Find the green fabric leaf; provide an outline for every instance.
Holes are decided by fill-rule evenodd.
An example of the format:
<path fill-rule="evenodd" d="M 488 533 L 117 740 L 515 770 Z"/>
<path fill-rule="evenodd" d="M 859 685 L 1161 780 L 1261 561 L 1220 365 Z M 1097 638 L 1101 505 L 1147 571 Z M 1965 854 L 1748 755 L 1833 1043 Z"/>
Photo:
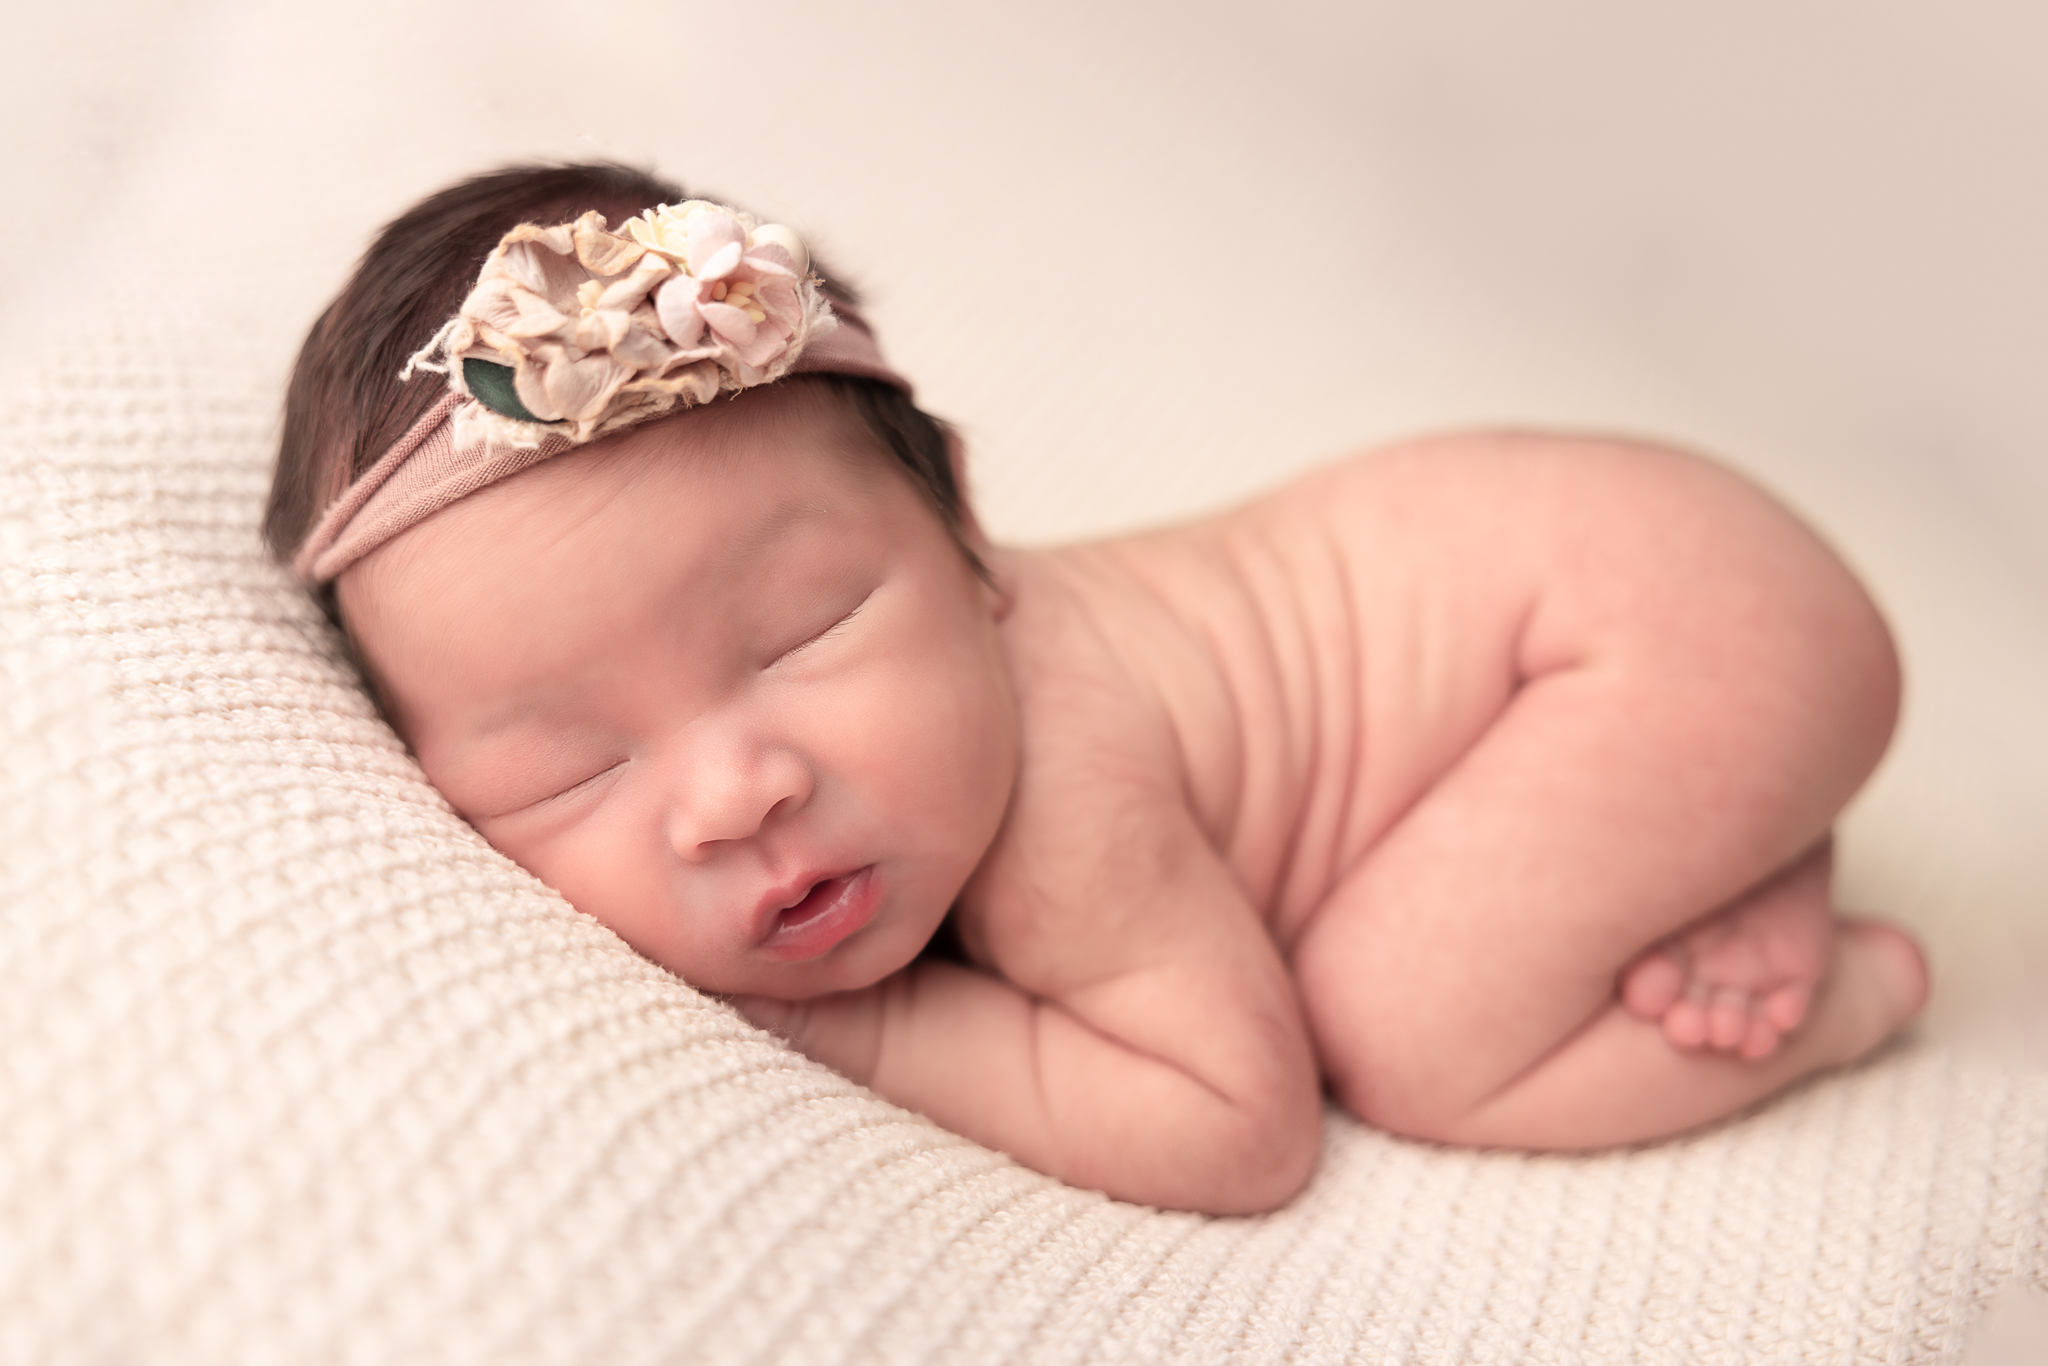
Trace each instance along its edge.
<path fill-rule="evenodd" d="M 528 410 L 519 399 L 514 382 L 514 371 L 511 367 L 471 357 L 462 360 L 464 379 L 471 395 L 490 410 L 515 420 L 552 426 Z"/>

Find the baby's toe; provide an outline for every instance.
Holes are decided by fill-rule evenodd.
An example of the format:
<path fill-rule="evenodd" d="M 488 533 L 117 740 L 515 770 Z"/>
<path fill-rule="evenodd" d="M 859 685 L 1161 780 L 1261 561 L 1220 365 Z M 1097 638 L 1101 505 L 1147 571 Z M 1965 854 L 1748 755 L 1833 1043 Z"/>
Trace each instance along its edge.
<path fill-rule="evenodd" d="M 1760 1014 L 1778 1033 L 1788 1033 L 1797 1028 L 1804 1019 L 1811 999 L 1812 989 L 1810 982 L 1799 981 L 1785 984 L 1775 989 L 1765 998 Z"/>
<path fill-rule="evenodd" d="M 1733 1051 L 1740 1046 L 1748 1033 L 1751 1017 L 1747 993 L 1725 989 L 1714 995 L 1707 1009 L 1709 1042 L 1717 1049 Z"/>
<path fill-rule="evenodd" d="M 1781 1032 L 1762 1012 L 1751 1016 L 1747 1029 L 1737 1051 L 1741 1058 L 1751 1061 L 1760 1060 L 1775 1051 L 1782 1037 Z"/>
<path fill-rule="evenodd" d="M 1662 1026 L 1667 1038 L 1673 1045 L 1685 1049 L 1697 1049 L 1706 1045 L 1709 1037 L 1708 1015 L 1704 1002 L 1686 997 L 1674 1003 L 1662 1016 Z"/>
<path fill-rule="evenodd" d="M 1658 1020 L 1679 1001 L 1683 993 L 1686 979 L 1683 968 L 1667 953 L 1658 948 L 1640 957 L 1624 971 L 1621 992 L 1621 1000 L 1632 1013 L 1645 1020 Z"/>

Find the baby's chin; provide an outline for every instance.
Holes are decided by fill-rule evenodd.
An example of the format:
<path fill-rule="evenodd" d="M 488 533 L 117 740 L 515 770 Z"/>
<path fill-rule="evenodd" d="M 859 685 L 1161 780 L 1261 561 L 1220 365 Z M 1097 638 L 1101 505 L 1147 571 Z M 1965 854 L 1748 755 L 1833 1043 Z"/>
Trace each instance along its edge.
<path fill-rule="evenodd" d="M 884 969 L 808 974 L 747 974 L 728 979 L 736 984 L 729 986 L 714 985 L 691 978 L 687 973 L 678 974 L 693 987 L 712 995 L 739 997 L 759 997 L 789 1002 L 808 1001 L 839 994 L 863 990 L 878 984 L 915 960 L 916 954 L 911 954 L 893 967 Z"/>

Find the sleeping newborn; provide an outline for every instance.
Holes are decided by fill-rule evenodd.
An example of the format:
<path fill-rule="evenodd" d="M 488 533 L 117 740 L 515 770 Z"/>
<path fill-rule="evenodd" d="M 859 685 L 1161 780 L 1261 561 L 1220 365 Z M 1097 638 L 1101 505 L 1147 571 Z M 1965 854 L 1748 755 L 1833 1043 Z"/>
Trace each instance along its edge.
<path fill-rule="evenodd" d="M 1036 551 L 991 546 L 959 490 L 959 446 L 912 405 L 843 292 L 820 280 L 796 236 L 613 168 L 549 168 L 487 175 L 434 197 L 388 228 L 301 353 L 268 528 L 274 546 L 332 599 L 382 704 L 436 786 L 485 838 L 650 958 L 881 1095 L 1059 1178 L 1133 1201 L 1226 1214 L 1277 1207 L 1306 1182 L 1317 1151 L 1323 1087 L 1362 1119 L 1402 1135 L 1458 1144 L 1573 1150 L 1655 1139 L 1708 1122 L 1876 1046 L 1921 1007 L 1927 975 L 1915 944 L 1893 927 L 1838 917 L 1829 898 L 1829 826 L 1883 753 L 1898 703 L 1898 667 L 1882 618 L 1838 559 L 1780 506 L 1713 463 L 1636 442 L 1505 433 L 1440 438 L 1354 456 L 1223 515 L 1144 534 Z M 926 953 L 943 924 L 957 954 Z"/>

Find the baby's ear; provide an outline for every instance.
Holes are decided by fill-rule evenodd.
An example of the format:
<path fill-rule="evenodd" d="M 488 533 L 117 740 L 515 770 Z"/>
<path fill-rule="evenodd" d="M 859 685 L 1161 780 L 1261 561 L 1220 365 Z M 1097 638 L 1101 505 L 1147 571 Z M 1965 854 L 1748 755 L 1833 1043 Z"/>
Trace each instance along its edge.
<path fill-rule="evenodd" d="M 951 472 L 958 501 L 958 519 L 962 536 L 976 555 L 985 557 L 991 545 L 981 527 L 970 496 L 966 470 L 964 442 L 957 431 L 949 429 L 944 433 Z"/>

